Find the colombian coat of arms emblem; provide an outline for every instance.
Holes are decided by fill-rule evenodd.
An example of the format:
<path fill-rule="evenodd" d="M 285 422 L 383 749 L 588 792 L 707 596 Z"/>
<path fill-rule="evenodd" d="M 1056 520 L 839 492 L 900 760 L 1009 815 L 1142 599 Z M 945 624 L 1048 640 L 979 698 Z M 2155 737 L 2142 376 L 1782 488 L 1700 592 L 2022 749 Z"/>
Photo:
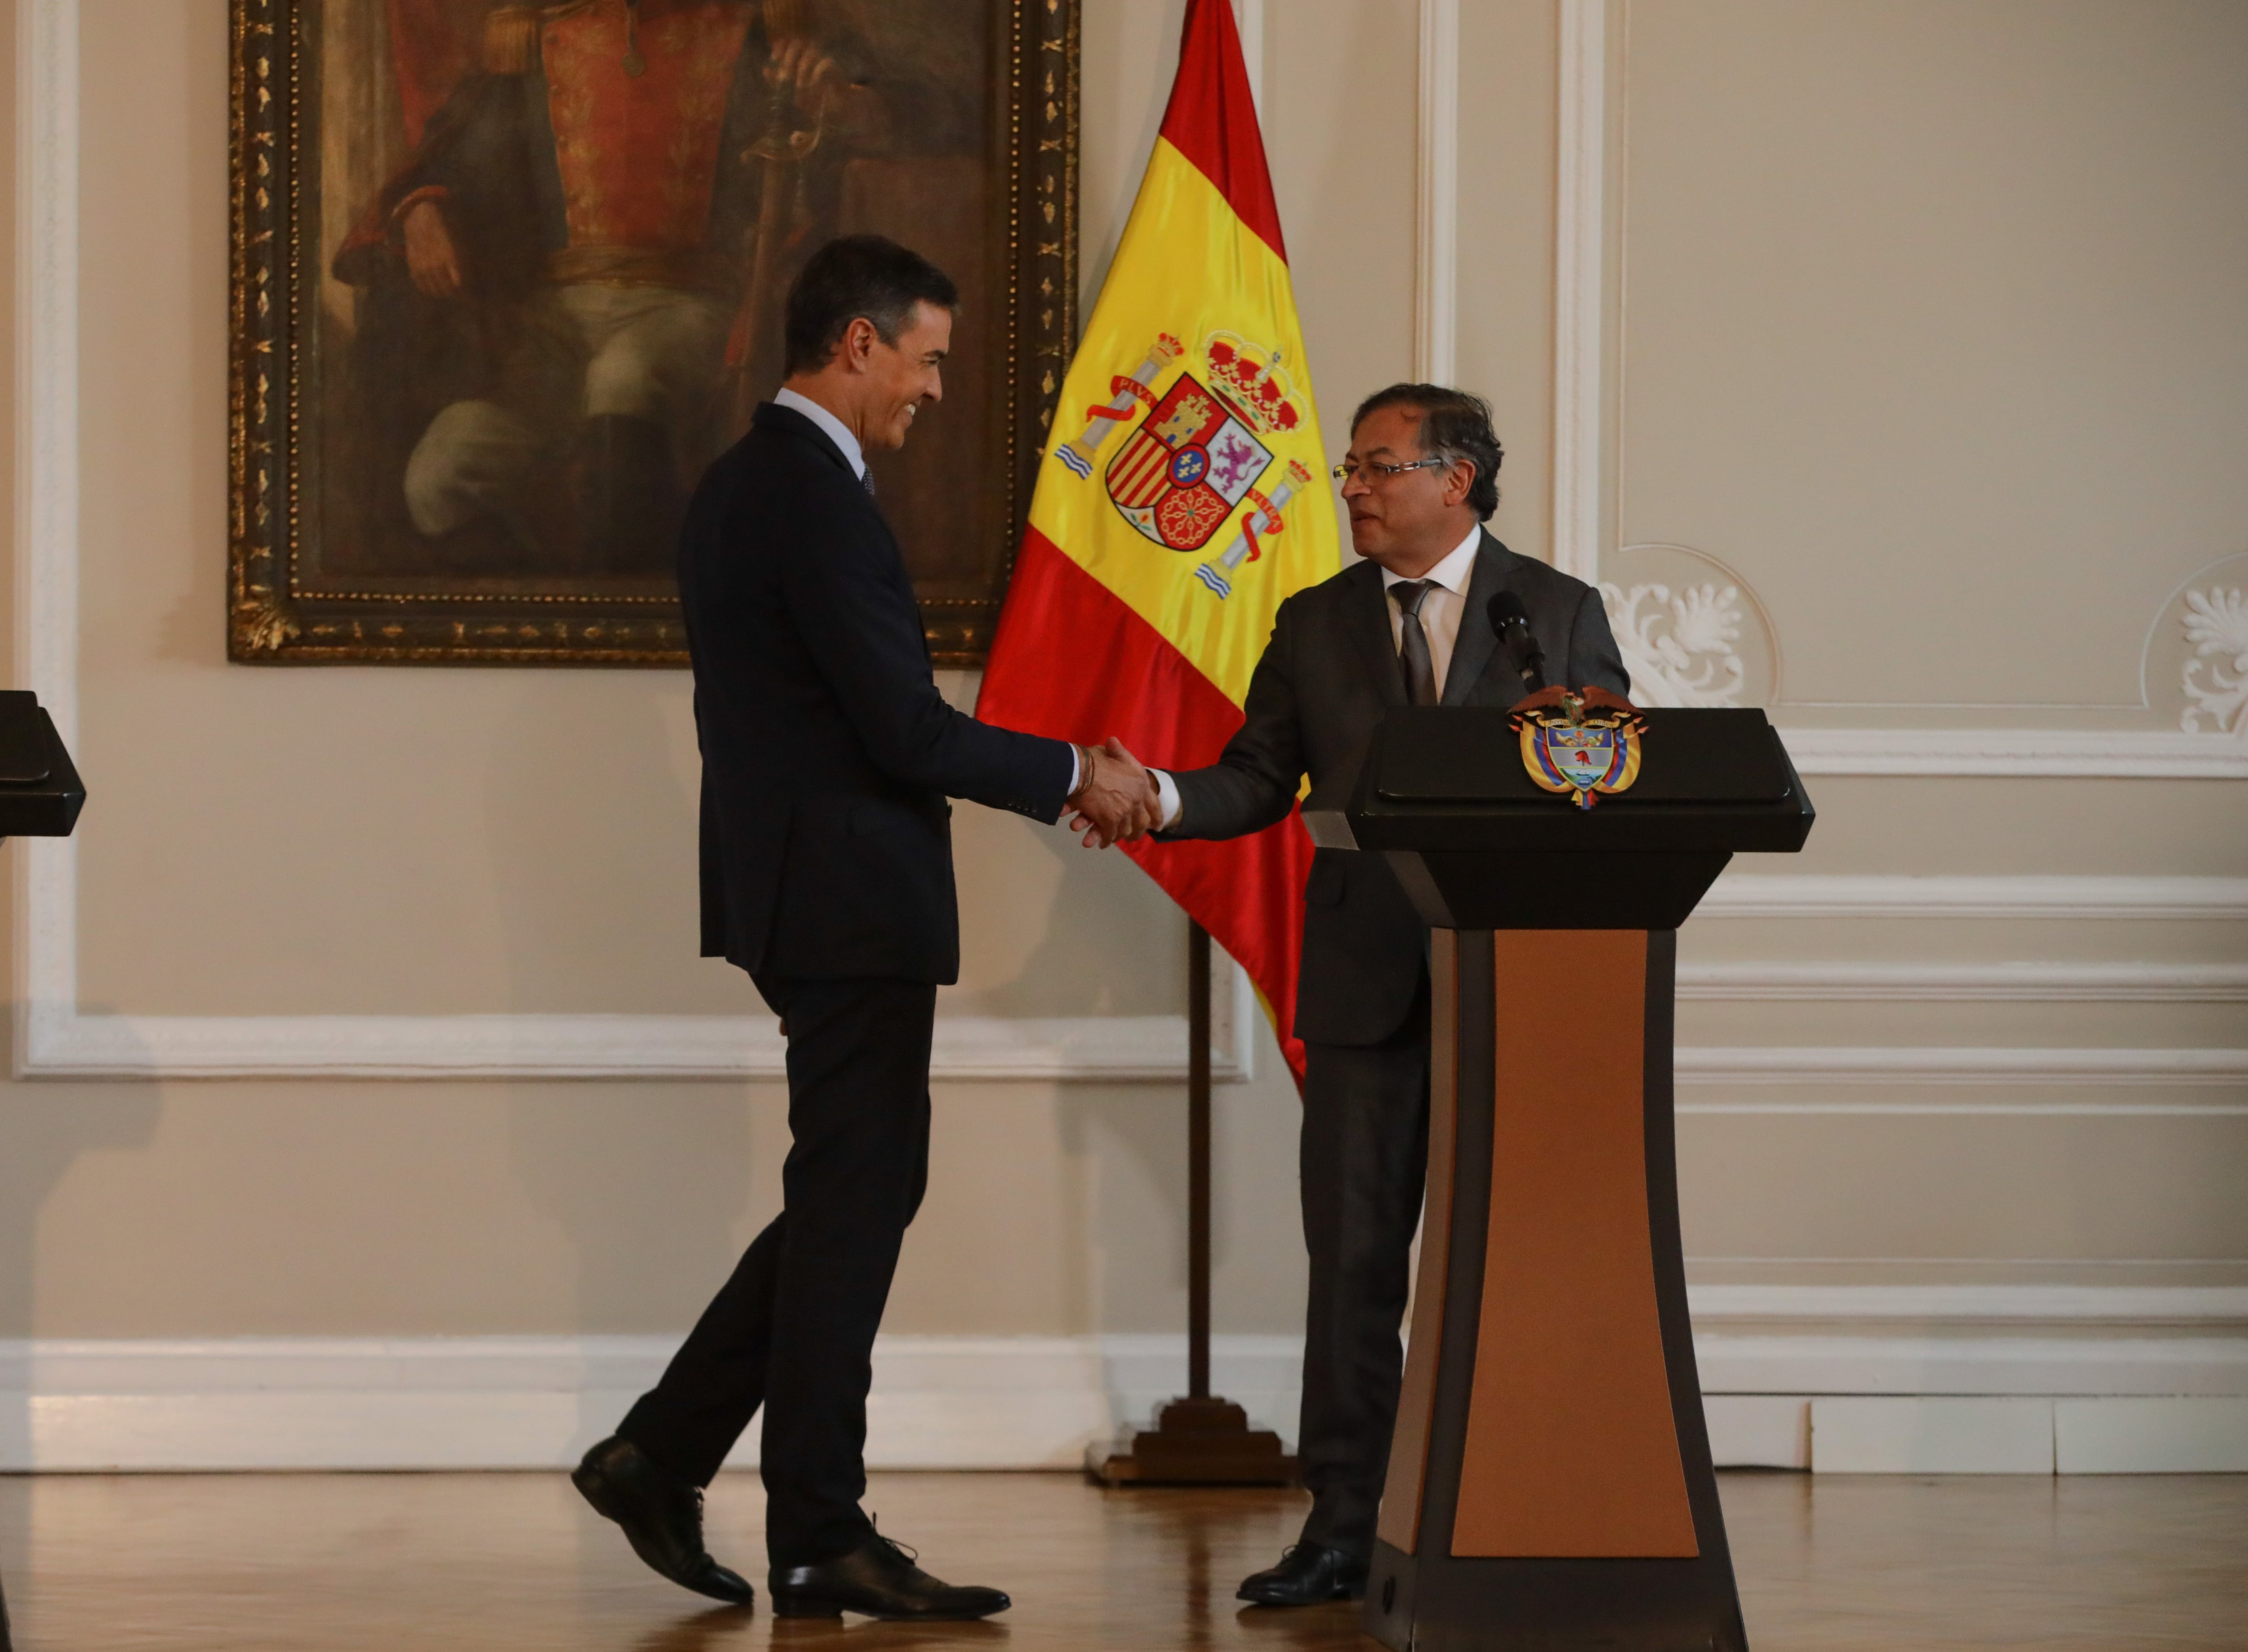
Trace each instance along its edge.
<path fill-rule="evenodd" d="M 1555 687 L 1540 691 L 1512 707 L 1511 723 L 1518 732 L 1524 765 L 1532 781 L 1548 792 L 1571 794 L 1579 809 L 1590 809 L 1600 794 L 1623 792 L 1635 781 L 1641 766 L 1645 720 L 1627 699 L 1593 686 L 1575 690 Z"/>
<path fill-rule="evenodd" d="M 1178 370 L 1159 394 L 1156 387 L 1188 353 L 1176 337 L 1162 334 L 1135 372 L 1112 378 L 1112 401 L 1087 411 L 1085 432 L 1055 449 L 1055 458 L 1080 479 L 1091 481 L 1101 448 L 1117 430 L 1129 428 L 1102 475 L 1109 499 L 1125 520 L 1153 544 L 1181 554 L 1203 551 L 1244 503 L 1249 508 L 1223 550 L 1193 570 L 1202 585 L 1221 600 L 1230 595 L 1239 568 L 1261 556 L 1261 542 L 1282 531 L 1286 504 L 1312 480 L 1308 469 L 1292 459 L 1273 477 L 1278 458 L 1268 442 L 1298 429 L 1305 415 L 1278 353 L 1222 330 L 1204 339 L 1196 367 Z"/>

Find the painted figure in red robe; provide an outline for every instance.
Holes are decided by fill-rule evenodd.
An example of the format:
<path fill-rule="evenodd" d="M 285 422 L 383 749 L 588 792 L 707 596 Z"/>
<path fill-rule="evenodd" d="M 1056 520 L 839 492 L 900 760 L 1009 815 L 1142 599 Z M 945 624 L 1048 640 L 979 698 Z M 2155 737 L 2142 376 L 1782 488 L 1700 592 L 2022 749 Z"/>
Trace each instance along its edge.
<path fill-rule="evenodd" d="M 337 255 L 335 274 L 360 291 L 352 380 L 369 403 L 362 428 L 387 435 L 353 456 L 365 511 L 421 536 L 435 566 L 468 572 L 661 579 L 668 574 L 681 499 L 773 370 L 778 304 L 798 253 L 826 234 L 841 167 L 853 157 L 964 149 L 976 141 L 974 114 L 924 79 L 885 72 L 863 32 L 818 17 L 803 0 L 574 0 L 547 7 L 500 5 L 483 21 L 481 58 L 428 120 L 411 161 L 390 181 Z"/>

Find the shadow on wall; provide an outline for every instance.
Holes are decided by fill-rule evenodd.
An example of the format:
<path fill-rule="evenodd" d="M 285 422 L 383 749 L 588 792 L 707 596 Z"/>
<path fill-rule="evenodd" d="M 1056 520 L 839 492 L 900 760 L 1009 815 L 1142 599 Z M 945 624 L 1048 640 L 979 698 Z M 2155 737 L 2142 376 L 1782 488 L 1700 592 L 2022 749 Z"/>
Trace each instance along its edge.
<path fill-rule="evenodd" d="M 963 895 L 964 975 L 973 982 L 980 965 L 1004 970 L 1004 978 L 948 994 L 945 1011 L 1010 1018 L 1184 1015 L 1186 1008 L 1187 919 L 1158 886 L 1120 851 L 1090 851 L 1061 830 L 962 806 L 956 812 L 956 850 Z M 1186 1296 L 1186 1102 L 1182 1082 L 1060 1086 L 1054 1092 L 1062 1148 L 1077 1165 L 1086 1208 L 1071 1242 L 1081 1246 L 1086 1328 L 1110 1332 L 1174 1331 L 1184 1324 Z M 1042 926 L 1011 958 L 1005 934 L 978 943 L 972 891 L 1049 889 Z M 1225 1102 L 1237 1100 L 1237 1086 L 1226 1086 Z"/>
<path fill-rule="evenodd" d="M 485 782 L 491 882 L 509 975 L 508 1007 L 519 1012 L 763 1013 L 747 979 L 723 963 L 697 961 L 694 795 L 661 694 L 636 691 L 611 674 L 540 674 L 538 696 L 524 695 L 502 726 Z M 511 1158 L 529 1203 L 564 1233 L 576 1258 L 575 1322 L 556 1331 L 595 1335 L 682 1333 L 731 1268 L 744 1242 L 761 1160 L 751 1099 L 770 1087 L 738 1081 L 511 1082 L 506 1100 Z M 587 1394 L 579 1432 L 589 1439 L 609 1433 L 618 1418 L 617 1395 L 596 1389 Z M 579 868 L 569 900 L 555 901 L 552 869 L 559 863 Z M 691 972 L 709 971 L 723 996 L 682 1004 L 678 997 L 702 984 Z M 778 1158 L 768 1167 L 777 1203 Z M 535 843 L 536 857 L 512 852 Z"/>
<path fill-rule="evenodd" d="M 1058 1094 L 1064 1151 L 1087 1164 L 1086 1228 L 1093 1273 L 1090 1327 L 1108 1333 L 1182 1332 L 1187 1314 L 1187 1135 L 1184 1086 L 1176 1083 L 1132 1086 L 1065 1086 Z M 1223 1223 L 1213 1235 L 1213 1272 L 1223 1263 Z M 1226 1177 L 1221 1155 L 1212 1164 L 1220 1190 Z M 1217 1105 L 1224 1106 L 1237 1092 L 1230 1086 Z"/>
<path fill-rule="evenodd" d="M 944 994 L 940 1013 L 1020 1018 L 1182 1015 L 1185 1004 L 1185 917 L 1155 884 L 1120 851 L 1086 850 L 1063 830 L 963 804 L 955 806 L 955 860 L 962 901 L 963 985 Z M 1044 894 L 1044 922 L 1033 936 L 1017 933 L 1017 911 Z M 976 902 L 1002 892 L 1013 910 L 979 914 Z"/>

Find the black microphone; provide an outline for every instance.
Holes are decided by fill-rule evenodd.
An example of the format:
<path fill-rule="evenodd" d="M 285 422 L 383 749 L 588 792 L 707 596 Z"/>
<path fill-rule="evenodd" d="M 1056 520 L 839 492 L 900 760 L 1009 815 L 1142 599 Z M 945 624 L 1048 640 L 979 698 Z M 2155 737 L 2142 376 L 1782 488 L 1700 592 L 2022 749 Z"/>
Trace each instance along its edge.
<path fill-rule="evenodd" d="M 1505 651 L 1510 666 L 1520 675 L 1525 694 L 1535 694 L 1546 687 L 1543 671 L 1544 654 L 1530 628 L 1526 612 L 1519 597 L 1511 591 L 1501 590 L 1489 600 L 1487 614 L 1501 648 Z"/>

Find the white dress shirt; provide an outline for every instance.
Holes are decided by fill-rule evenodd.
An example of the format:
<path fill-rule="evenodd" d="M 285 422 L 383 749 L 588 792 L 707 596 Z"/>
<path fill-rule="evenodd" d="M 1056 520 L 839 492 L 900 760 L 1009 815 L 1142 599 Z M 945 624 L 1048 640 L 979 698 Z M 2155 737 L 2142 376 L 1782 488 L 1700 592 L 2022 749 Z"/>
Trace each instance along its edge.
<path fill-rule="evenodd" d="M 773 397 L 774 405 L 788 408 L 810 420 L 838 446 L 856 476 L 863 480 L 867 470 L 860 441 L 840 420 L 816 401 L 790 388 L 783 387 Z"/>
<path fill-rule="evenodd" d="M 1457 546 L 1421 577 L 1430 584 L 1417 612 L 1429 647 L 1436 689 L 1442 696 L 1462 619 L 1483 529 L 1477 523 Z M 1159 793 L 1159 830 L 1175 826 L 1182 809 L 1180 795 L 1170 772 L 1155 769 L 1152 773 Z M 1386 601 L 1394 649 L 1402 650 L 1402 614 L 1395 601 Z M 1384 568 L 1381 575 L 1385 593 L 1404 578 Z"/>
<path fill-rule="evenodd" d="M 864 480 L 867 468 L 861 444 L 850 429 L 829 410 L 810 398 L 785 387 L 773 396 L 774 405 L 788 408 L 809 420 L 835 443 L 858 478 Z M 1082 760 L 1073 742 L 1071 745 L 1073 768 L 1067 794 L 1075 794 L 1081 778 Z"/>

